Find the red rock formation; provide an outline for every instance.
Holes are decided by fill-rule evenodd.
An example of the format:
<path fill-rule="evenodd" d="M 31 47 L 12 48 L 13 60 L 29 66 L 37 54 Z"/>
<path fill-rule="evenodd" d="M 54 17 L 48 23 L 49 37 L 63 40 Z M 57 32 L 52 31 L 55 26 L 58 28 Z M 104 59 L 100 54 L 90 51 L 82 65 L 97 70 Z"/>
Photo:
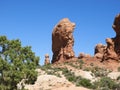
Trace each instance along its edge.
<path fill-rule="evenodd" d="M 114 47 L 115 49 L 115 45 L 113 39 L 109 38 L 106 39 L 107 46 L 105 52 L 103 56 L 103 60 L 107 60 L 111 59 L 114 60 L 118 60 L 118 57 L 117 52 L 116 54 Z"/>
<path fill-rule="evenodd" d="M 113 28 L 116 33 L 116 37 L 114 38 L 107 38 L 106 40 L 107 46 L 105 52 L 103 56 L 102 61 L 111 59 L 114 60 L 119 60 L 120 58 L 120 14 L 118 14 L 115 18 L 114 22 L 112 26 Z"/>
<path fill-rule="evenodd" d="M 45 56 L 45 60 L 44 64 L 46 65 L 50 64 L 50 62 L 49 55 L 47 53 Z"/>
<path fill-rule="evenodd" d="M 95 55 L 93 56 L 99 59 L 102 59 L 105 52 L 107 46 L 104 45 L 100 43 L 96 45 L 95 50 L 95 54 L 94 52 Z"/>
<path fill-rule="evenodd" d="M 52 50 L 53 54 L 52 63 L 59 61 L 69 60 L 70 59 L 74 58 L 75 55 L 74 54 L 73 47 L 74 43 L 74 39 L 72 34 L 74 30 L 75 26 L 76 25 L 68 20 L 70 19 L 65 18 L 63 19 L 55 26 L 53 31 L 52 34 Z"/>
<path fill-rule="evenodd" d="M 92 56 L 89 54 L 80 53 L 78 57 L 78 59 L 89 58 Z"/>
<path fill-rule="evenodd" d="M 118 14 L 115 18 L 114 22 L 112 26 L 114 30 L 116 33 L 116 37 L 114 38 L 113 39 L 115 46 L 114 48 L 116 53 L 117 53 L 119 58 L 120 58 L 120 14 Z"/>

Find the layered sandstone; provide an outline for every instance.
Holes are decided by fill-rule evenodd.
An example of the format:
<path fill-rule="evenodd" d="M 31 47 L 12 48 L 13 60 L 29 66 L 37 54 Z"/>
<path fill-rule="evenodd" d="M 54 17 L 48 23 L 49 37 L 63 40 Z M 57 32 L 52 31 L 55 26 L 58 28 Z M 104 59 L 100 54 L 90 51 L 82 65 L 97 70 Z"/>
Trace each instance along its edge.
<path fill-rule="evenodd" d="M 63 19 L 55 26 L 53 31 L 52 34 L 52 53 L 53 51 L 52 63 L 56 62 L 57 61 L 61 61 L 68 60 L 74 58 L 75 55 L 73 49 L 74 42 L 73 33 L 75 27 L 75 23 L 70 22 L 68 18 L 65 18 Z"/>

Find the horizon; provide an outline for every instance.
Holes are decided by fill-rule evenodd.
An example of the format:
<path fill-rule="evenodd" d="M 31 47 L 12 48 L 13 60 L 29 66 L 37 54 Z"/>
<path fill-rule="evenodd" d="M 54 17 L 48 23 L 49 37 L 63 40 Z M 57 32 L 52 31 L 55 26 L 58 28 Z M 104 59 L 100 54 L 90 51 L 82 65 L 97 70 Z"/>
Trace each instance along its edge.
<path fill-rule="evenodd" d="M 19 1 L 11 0 L 11 1 L 1 0 L 0 3 L 0 13 L 1 11 L 0 18 L 0 31 L 1 31 L 0 35 L 6 35 L 9 40 L 14 39 L 20 39 L 22 46 L 32 46 L 32 51 L 35 52 L 36 56 L 40 56 L 40 64 L 43 65 L 44 63 L 44 55 L 48 53 L 50 57 L 51 60 L 52 58 L 52 32 L 54 27 L 61 19 L 65 18 L 69 18 L 70 21 L 75 23 L 77 25 L 76 26 L 73 33 L 74 41 L 75 41 L 73 49 L 77 58 L 80 52 L 83 52 L 89 54 L 94 55 L 94 47 L 99 43 L 106 44 L 105 41 L 106 38 L 110 38 L 115 37 L 116 34 L 112 28 L 112 25 L 114 21 L 115 16 L 120 13 L 120 7 L 119 3 L 120 1 L 114 1 L 110 0 L 102 1 L 104 0 L 99 1 L 93 0 L 89 1 L 85 0 L 84 1 L 80 0 L 70 0 L 72 1 L 64 0 L 58 1 L 54 0 L 50 1 L 45 0 L 43 1 L 35 0 L 37 1 L 29 0 L 24 1 L 24 0 Z"/>

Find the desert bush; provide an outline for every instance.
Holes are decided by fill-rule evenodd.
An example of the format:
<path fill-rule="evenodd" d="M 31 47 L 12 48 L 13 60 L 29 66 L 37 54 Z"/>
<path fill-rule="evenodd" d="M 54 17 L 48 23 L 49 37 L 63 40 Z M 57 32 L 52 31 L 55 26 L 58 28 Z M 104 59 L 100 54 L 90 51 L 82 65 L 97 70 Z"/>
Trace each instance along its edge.
<path fill-rule="evenodd" d="M 104 90 L 117 90 L 117 89 L 119 85 L 114 81 L 110 78 L 108 77 L 102 77 L 100 80 L 93 83 L 95 88 L 97 89 Z M 119 90 L 119 89 L 118 88 L 118 90 Z"/>
<path fill-rule="evenodd" d="M 62 72 L 66 78 L 67 79 L 69 79 L 67 80 L 74 83 L 75 81 L 75 77 L 74 73 L 70 71 L 66 68 L 64 68 Z"/>
<path fill-rule="evenodd" d="M 91 68 L 91 72 L 93 73 L 95 77 L 103 77 L 108 75 L 109 71 L 103 68 L 95 67 L 93 68 Z"/>
<path fill-rule="evenodd" d="M 90 67 L 86 67 L 85 66 L 84 71 L 91 71 L 91 68 Z"/>
<path fill-rule="evenodd" d="M 79 80 L 76 84 L 77 86 L 81 86 L 89 88 L 93 88 L 93 86 L 90 80 L 89 79 L 81 78 L 81 80 Z"/>
<path fill-rule="evenodd" d="M 120 72 L 120 67 L 118 67 L 118 71 Z"/>
<path fill-rule="evenodd" d="M 118 75 L 117 80 L 120 80 L 120 76 L 119 77 Z"/>
<path fill-rule="evenodd" d="M 78 63 L 83 64 L 84 64 L 84 61 L 80 59 L 81 60 L 77 60 Z"/>
<path fill-rule="evenodd" d="M 41 70 L 46 71 L 49 69 L 52 69 L 52 65 L 50 64 L 46 65 L 44 65 L 40 67 Z"/>
<path fill-rule="evenodd" d="M 54 75 L 58 77 L 61 77 L 60 73 L 58 72 L 63 70 L 62 69 L 62 68 L 57 67 L 53 67 L 52 64 L 47 64 L 49 65 L 44 65 L 39 68 L 44 71 L 49 75 Z"/>
<path fill-rule="evenodd" d="M 81 86 L 89 88 L 94 88 L 94 87 L 89 79 L 82 78 L 81 76 L 75 76 L 75 74 L 67 69 L 64 69 L 63 72 L 64 76 L 65 74 L 66 79 L 69 79 L 67 80 L 73 83 L 77 85 L 75 86 Z"/>

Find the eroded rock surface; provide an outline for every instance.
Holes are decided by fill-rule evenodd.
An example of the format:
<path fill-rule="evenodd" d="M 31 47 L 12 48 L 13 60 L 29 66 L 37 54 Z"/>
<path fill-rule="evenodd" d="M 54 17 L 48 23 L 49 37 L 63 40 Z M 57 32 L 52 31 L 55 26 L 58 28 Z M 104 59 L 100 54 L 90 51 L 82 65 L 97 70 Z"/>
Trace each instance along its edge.
<path fill-rule="evenodd" d="M 104 55 L 103 60 L 110 59 L 119 60 L 120 58 L 120 14 L 118 14 L 115 18 L 114 22 L 112 26 L 114 30 L 116 33 L 116 37 L 114 38 L 107 38 L 106 40 L 107 46 L 106 51 Z"/>
<path fill-rule="evenodd" d="M 114 22 L 112 28 L 113 26 L 113 28 L 116 33 L 116 36 L 117 37 L 113 38 L 114 46 L 115 44 L 114 49 L 120 59 L 120 14 L 118 14 L 115 18 Z"/>
<path fill-rule="evenodd" d="M 103 56 L 103 60 L 107 60 L 110 59 L 114 60 L 118 60 L 117 52 L 116 54 L 114 47 L 115 49 L 115 45 L 113 39 L 109 38 L 106 39 L 107 47 Z"/>
<path fill-rule="evenodd" d="M 52 63 L 60 61 L 67 60 L 74 58 L 75 55 L 73 49 L 74 42 L 73 33 L 75 27 L 75 23 L 70 22 L 68 18 L 65 18 L 63 19 L 55 26 L 53 31 L 52 34 L 52 50 L 53 54 Z"/>
<path fill-rule="evenodd" d="M 107 46 L 104 45 L 100 43 L 96 45 L 94 54 L 96 54 L 93 56 L 99 59 L 102 59 L 105 52 Z"/>
<path fill-rule="evenodd" d="M 102 58 L 102 61 L 109 60 L 109 59 L 118 61 L 120 58 L 120 14 L 118 14 L 115 18 L 114 22 L 112 26 L 114 30 L 116 33 L 116 34 L 115 38 L 107 38 L 106 41 L 107 46 L 106 47 L 104 50 L 102 48 L 99 50 L 96 49 L 95 51 L 100 52 L 99 54 L 98 52 L 98 56 L 100 56 Z M 101 56 L 100 55 L 101 51 L 103 54 Z M 99 46 L 101 47 L 102 46 L 98 45 Z M 95 55 L 96 57 L 96 54 Z"/>

